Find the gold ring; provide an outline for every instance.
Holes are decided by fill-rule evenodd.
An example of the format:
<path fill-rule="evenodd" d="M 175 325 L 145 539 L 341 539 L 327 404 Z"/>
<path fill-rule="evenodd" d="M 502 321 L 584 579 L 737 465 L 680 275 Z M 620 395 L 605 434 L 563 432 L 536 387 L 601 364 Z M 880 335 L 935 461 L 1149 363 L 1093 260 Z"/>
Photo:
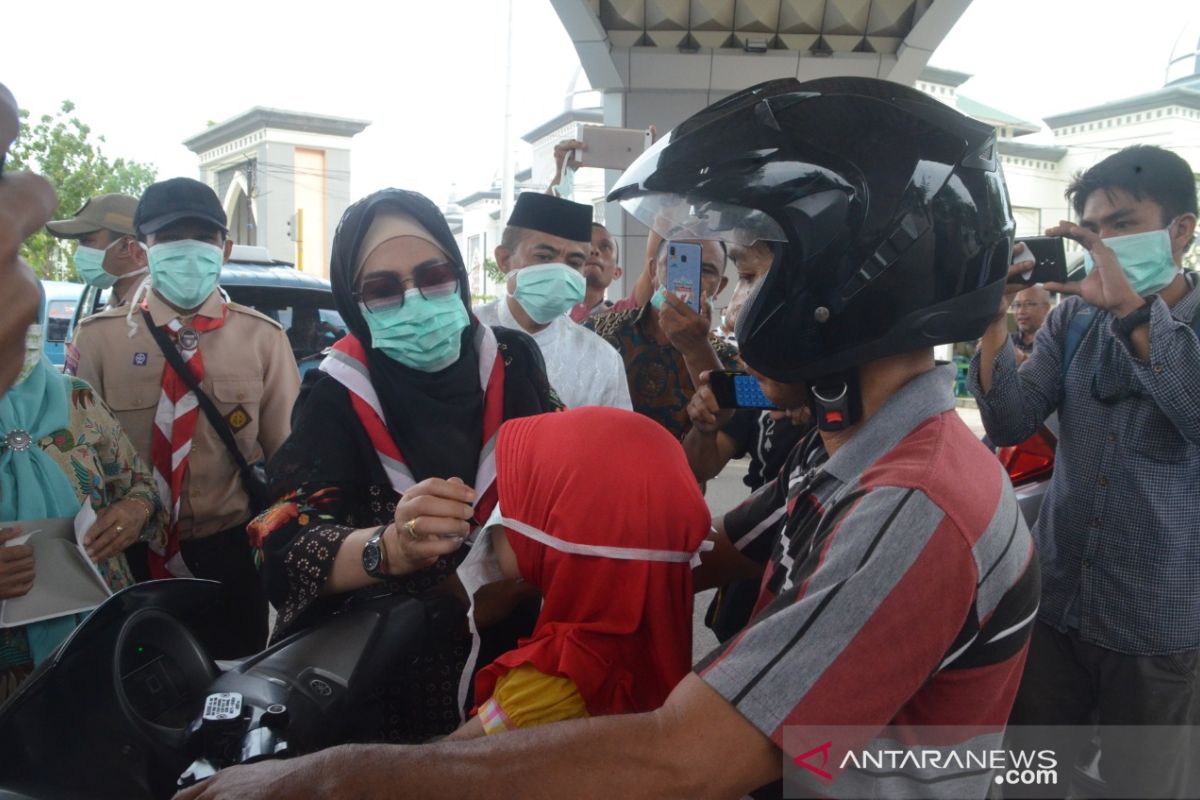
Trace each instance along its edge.
<path fill-rule="evenodd" d="M 416 522 L 419 517 L 408 520 L 403 526 L 412 540 L 416 542 L 419 538 L 415 530 Z"/>

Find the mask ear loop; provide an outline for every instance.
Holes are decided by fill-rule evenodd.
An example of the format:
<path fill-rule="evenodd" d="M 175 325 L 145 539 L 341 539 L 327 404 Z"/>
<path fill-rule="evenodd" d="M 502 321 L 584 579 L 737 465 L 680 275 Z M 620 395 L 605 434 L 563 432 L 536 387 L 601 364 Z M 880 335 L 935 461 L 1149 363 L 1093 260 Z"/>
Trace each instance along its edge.
<path fill-rule="evenodd" d="M 469 590 L 468 597 L 469 604 L 467 612 L 467 619 L 472 641 L 470 650 L 460 677 L 457 707 L 460 723 L 465 723 L 467 719 L 466 701 L 476 669 L 481 648 L 481 638 L 475 620 L 475 593 L 483 586 L 476 586 L 473 590 Z M 498 524 L 498 515 L 499 503 L 489 520 L 476 532 L 470 544 L 471 548 L 482 546 L 486 534 L 490 546 L 490 528 Z M 471 558 L 469 553 L 467 559 Z"/>
<path fill-rule="evenodd" d="M 151 278 L 148 276 L 140 283 L 128 302 L 128 309 L 126 315 L 126 323 L 129 329 L 128 334 L 129 339 L 135 336 L 138 330 L 138 324 L 134 318 L 134 311 L 138 308 L 150 289 L 151 282 Z"/>

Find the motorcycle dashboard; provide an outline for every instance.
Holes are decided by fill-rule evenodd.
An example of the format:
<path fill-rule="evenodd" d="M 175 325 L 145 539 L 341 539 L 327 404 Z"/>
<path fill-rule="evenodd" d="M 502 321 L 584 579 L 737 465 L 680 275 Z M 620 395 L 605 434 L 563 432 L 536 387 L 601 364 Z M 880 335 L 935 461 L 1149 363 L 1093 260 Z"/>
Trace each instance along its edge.
<path fill-rule="evenodd" d="M 115 656 L 119 698 L 126 711 L 134 720 L 150 727 L 177 731 L 185 729 L 195 714 L 216 671 L 210 659 L 188 629 L 171 616 L 147 609 L 136 613 L 128 619 L 119 635 Z"/>

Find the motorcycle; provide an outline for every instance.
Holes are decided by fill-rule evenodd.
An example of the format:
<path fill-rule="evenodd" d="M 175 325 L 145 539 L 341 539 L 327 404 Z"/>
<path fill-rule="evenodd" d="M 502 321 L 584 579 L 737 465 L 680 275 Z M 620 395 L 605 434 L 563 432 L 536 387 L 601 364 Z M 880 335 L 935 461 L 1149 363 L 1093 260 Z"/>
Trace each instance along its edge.
<path fill-rule="evenodd" d="M 193 626 L 217 597 L 221 586 L 213 581 L 175 579 L 138 584 L 115 594 L 93 612 L 0 709 L 0 800 L 160 800 L 231 765 L 302 754 L 367 736 L 364 722 L 372 717 L 364 702 L 370 691 L 399 659 L 419 653 L 438 624 L 438 608 L 421 600 L 392 594 L 356 601 L 313 628 L 297 632 L 256 655 L 237 662 L 215 662 Z"/>

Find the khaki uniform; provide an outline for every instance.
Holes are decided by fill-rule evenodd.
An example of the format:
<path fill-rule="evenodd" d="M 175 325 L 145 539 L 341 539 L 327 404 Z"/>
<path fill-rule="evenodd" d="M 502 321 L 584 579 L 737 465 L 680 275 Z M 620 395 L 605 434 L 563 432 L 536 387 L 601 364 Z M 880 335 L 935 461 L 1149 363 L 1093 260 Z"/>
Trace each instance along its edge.
<path fill-rule="evenodd" d="M 250 464 L 273 455 L 290 433 L 290 415 L 299 390 L 298 368 L 282 326 L 250 308 L 230 302 L 224 326 L 199 335 L 205 373 L 200 386 L 231 425 L 241 453 Z M 126 321 L 126 305 L 95 314 L 81 321 L 73 342 L 78 352 L 77 376 L 89 382 L 115 413 L 125 432 L 147 464 L 154 464 L 151 455 L 152 434 L 166 360 L 138 311 L 133 314 L 139 328 L 131 339 Z M 200 409 L 184 481 L 180 517 L 180 535 L 183 540 L 203 538 L 245 522 L 251 515 L 250 504 L 232 457 Z M 154 322 L 160 326 L 181 315 L 150 291 L 147 304 Z M 222 300 L 214 291 L 196 313 L 218 317 Z"/>

